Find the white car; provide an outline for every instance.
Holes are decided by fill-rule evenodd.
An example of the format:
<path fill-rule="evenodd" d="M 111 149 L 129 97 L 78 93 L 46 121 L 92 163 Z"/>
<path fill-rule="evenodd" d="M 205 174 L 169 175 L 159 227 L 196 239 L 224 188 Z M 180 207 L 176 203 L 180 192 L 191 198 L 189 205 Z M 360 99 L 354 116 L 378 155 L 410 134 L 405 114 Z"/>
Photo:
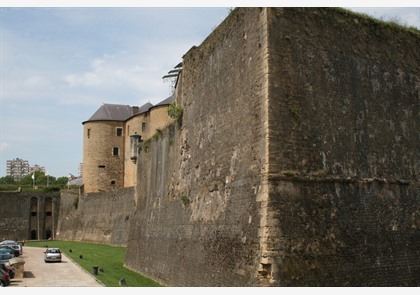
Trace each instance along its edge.
<path fill-rule="evenodd" d="M 62 261 L 62 257 L 61 250 L 58 248 L 47 248 L 45 252 L 44 259 L 45 263 L 50 262 L 60 262 Z"/>

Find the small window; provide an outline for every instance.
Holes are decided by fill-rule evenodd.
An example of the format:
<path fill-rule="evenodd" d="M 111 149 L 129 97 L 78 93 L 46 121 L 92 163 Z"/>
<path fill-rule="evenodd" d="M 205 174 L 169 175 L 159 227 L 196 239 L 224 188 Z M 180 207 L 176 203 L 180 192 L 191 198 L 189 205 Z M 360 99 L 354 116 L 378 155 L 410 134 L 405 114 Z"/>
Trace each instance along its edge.
<path fill-rule="evenodd" d="M 142 132 L 146 132 L 146 123 L 142 123 Z"/>
<path fill-rule="evenodd" d="M 105 168 L 105 165 L 99 165 L 98 168 Z"/>
<path fill-rule="evenodd" d="M 113 156 L 118 156 L 119 154 L 119 148 L 118 147 L 114 147 L 113 150 Z"/>
<path fill-rule="evenodd" d="M 91 131 L 89 127 L 87 130 L 87 138 L 90 138 L 90 131 Z"/>
<path fill-rule="evenodd" d="M 47 213 L 46 211 L 46 216 L 52 216 L 52 212 L 48 211 Z"/>
<path fill-rule="evenodd" d="M 123 128 L 117 128 L 116 130 L 117 136 L 122 136 L 123 134 Z"/>
<path fill-rule="evenodd" d="M 35 217 L 36 215 L 37 217 L 37 212 L 31 212 L 31 216 Z"/>

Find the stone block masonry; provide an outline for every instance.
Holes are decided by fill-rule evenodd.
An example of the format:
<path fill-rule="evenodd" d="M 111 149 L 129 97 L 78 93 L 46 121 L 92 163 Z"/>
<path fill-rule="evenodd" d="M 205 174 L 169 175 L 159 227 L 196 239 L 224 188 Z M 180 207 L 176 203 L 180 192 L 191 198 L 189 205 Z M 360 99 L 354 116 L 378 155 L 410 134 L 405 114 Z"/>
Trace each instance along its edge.
<path fill-rule="evenodd" d="M 270 46 L 269 123 L 270 144 L 269 177 L 271 187 L 268 206 L 275 222 L 272 235 L 275 239 L 268 246 L 273 252 L 273 265 L 278 267 L 273 274 L 281 285 L 294 286 L 419 286 L 419 252 L 413 249 L 420 247 L 419 216 L 419 173 L 420 169 L 419 114 L 419 68 L 420 52 L 412 49 L 420 47 L 419 35 L 376 23 L 338 10 L 301 8 L 270 10 L 269 17 Z"/>
<path fill-rule="evenodd" d="M 80 194 L 76 191 L 71 191 L 63 190 L 61 194 L 60 219 L 57 229 L 57 239 L 63 240 L 92 242 L 123 246 L 127 245 L 128 237 L 128 231 L 133 213 L 135 209 L 134 188 L 127 188 L 96 193 Z"/>
<path fill-rule="evenodd" d="M 370 20 L 339 9 L 311 8 L 238 8 L 197 47 L 191 48 L 183 58 L 183 67 L 176 89 L 176 103 L 183 108 L 182 122 L 170 125 L 143 142 L 137 161 L 137 187 L 82 195 L 68 191 L 61 194 L 57 236 L 61 239 L 90 241 L 127 246 L 125 266 L 169 286 L 419 286 L 420 279 L 419 138 L 420 34 Z M 31 203 L 21 210 L 12 206 L 12 212 L 28 212 L 33 207 Z M 20 228 L 26 228 L 29 221 L 19 218 Z"/>
<path fill-rule="evenodd" d="M 51 238 L 55 238 L 55 233 L 59 219 L 60 197 L 60 192 L 0 192 L 0 240 L 39 240 Z"/>
<path fill-rule="evenodd" d="M 419 34 L 375 22 L 338 9 L 306 8 L 238 8 L 198 47 L 194 47 L 184 56 L 183 69 L 176 91 L 177 103 L 184 108 L 182 125 L 175 125 L 164 131 L 158 140 L 149 142 L 148 150 L 140 152 L 138 168 L 137 210 L 130 226 L 126 266 L 171 286 L 418 286 L 420 279 L 418 249 L 420 245 L 419 222 L 419 79 Z"/>

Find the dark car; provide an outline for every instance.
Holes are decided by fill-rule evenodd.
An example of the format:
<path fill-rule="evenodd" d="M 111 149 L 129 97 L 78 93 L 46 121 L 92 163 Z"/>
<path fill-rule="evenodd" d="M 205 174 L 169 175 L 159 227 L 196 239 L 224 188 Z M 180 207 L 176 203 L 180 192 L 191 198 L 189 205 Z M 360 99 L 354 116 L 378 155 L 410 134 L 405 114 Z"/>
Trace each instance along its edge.
<path fill-rule="evenodd" d="M 15 249 L 14 250 L 13 245 L 2 245 L 1 244 L 0 249 L 8 249 L 13 251 L 13 253 L 14 257 L 18 257 L 20 254 L 20 253 L 19 249 Z"/>
<path fill-rule="evenodd" d="M 5 287 L 10 285 L 10 278 L 9 276 L 4 270 L 0 269 L 0 286 Z"/>
<path fill-rule="evenodd" d="M 14 267 L 12 267 L 9 263 L 5 262 L 0 262 L 0 269 L 2 269 L 8 274 L 10 279 L 14 279 L 15 277 L 15 271 Z"/>
<path fill-rule="evenodd" d="M 20 255 L 22 255 L 22 245 L 19 243 L 15 241 L 11 240 L 5 240 L 1 242 L 0 243 L 0 248 L 5 247 L 9 247 L 15 250 L 15 256 L 18 257 Z"/>
<path fill-rule="evenodd" d="M 6 247 L 4 248 L 0 248 L 0 254 L 9 254 L 13 256 L 12 258 L 15 257 L 15 250 L 14 250 L 10 248 Z"/>
<path fill-rule="evenodd" d="M 5 254 L 0 254 L 0 263 L 7 262 L 9 262 L 10 259 L 15 258 L 12 255 L 4 253 Z"/>

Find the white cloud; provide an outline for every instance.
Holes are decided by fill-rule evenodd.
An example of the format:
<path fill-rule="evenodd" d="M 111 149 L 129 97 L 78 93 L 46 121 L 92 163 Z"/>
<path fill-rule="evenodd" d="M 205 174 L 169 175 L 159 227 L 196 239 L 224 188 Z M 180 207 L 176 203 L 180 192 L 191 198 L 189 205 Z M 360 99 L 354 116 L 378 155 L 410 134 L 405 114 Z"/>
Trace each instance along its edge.
<path fill-rule="evenodd" d="M 74 8 L 2 9 L 1 42 L 2 91 L 1 122 L 1 159 L 17 157 L 45 166 L 52 175 L 65 175 L 70 171 L 75 175 L 80 161 L 82 146 L 82 122 L 88 119 L 104 103 L 118 103 L 132 105 L 141 105 L 148 101 L 154 104 L 170 96 L 170 86 L 162 82 L 162 77 L 182 60 L 182 56 L 194 45 L 199 45 L 228 14 L 228 8 L 210 9 L 176 8 L 118 8 Z M 384 10 L 373 8 L 377 10 L 376 18 L 389 13 L 420 27 L 419 8 L 392 8 Z M 0 163 L 2 171 L 5 163 Z M 66 162 L 62 162 L 64 153 Z"/>

